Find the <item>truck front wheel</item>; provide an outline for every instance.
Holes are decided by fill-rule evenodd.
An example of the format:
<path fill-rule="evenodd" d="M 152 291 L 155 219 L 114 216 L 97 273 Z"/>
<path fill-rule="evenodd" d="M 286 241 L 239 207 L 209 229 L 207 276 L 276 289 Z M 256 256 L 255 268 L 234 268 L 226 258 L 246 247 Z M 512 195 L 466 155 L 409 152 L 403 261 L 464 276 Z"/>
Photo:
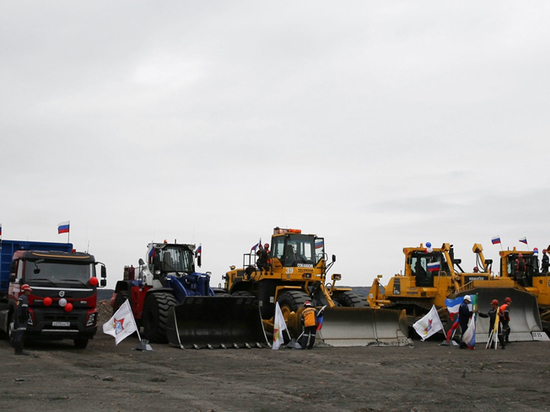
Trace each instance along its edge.
<path fill-rule="evenodd" d="M 162 343 L 168 343 L 167 334 L 166 330 L 167 326 L 168 312 L 171 307 L 177 305 L 177 301 L 172 294 L 163 292 L 158 292 L 156 293 L 150 293 L 145 299 L 142 317 L 142 321 L 144 329 L 144 334 L 151 342 Z"/>

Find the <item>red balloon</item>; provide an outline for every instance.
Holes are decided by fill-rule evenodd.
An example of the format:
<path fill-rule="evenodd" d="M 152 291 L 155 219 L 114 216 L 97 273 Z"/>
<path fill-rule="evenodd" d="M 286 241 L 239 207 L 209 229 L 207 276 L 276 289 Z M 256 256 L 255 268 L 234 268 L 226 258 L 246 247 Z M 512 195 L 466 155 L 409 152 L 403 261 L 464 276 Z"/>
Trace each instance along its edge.
<path fill-rule="evenodd" d="M 72 311 L 73 307 L 72 303 L 68 302 L 65 306 L 64 308 L 66 312 L 68 312 Z"/>
<path fill-rule="evenodd" d="M 98 281 L 97 277 L 92 277 L 89 281 L 90 285 L 94 286 L 94 287 L 98 285 L 99 282 Z"/>
<path fill-rule="evenodd" d="M 49 306 L 51 305 L 53 301 L 52 302 L 52 298 L 48 297 L 45 297 L 43 301 L 43 302 L 45 306 Z"/>

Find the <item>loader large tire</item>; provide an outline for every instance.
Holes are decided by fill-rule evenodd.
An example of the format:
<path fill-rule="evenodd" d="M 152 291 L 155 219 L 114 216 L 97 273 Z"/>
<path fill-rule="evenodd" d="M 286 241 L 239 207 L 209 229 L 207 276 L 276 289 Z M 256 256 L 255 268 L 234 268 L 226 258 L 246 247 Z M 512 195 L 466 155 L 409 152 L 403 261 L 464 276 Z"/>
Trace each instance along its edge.
<path fill-rule="evenodd" d="M 337 296 L 335 300 L 343 307 L 369 307 L 368 302 L 365 297 L 349 291 L 346 291 Z"/>
<path fill-rule="evenodd" d="M 142 317 L 142 321 L 144 329 L 144 334 L 151 342 L 160 343 L 168 343 L 167 334 L 166 330 L 167 326 L 168 312 L 171 307 L 177 305 L 177 301 L 171 293 L 159 292 L 157 293 L 150 293 L 145 299 Z"/>
<path fill-rule="evenodd" d="M 309 295 L 301 291 L 287 291 L 280 295 L 277 300 L 286 323 L 290 331 L 291 336 L 296 337 L 301 333 L 301 324 L 298 317 L 298 312 L 303 306 L 306 301 L 311 299 Z"/>

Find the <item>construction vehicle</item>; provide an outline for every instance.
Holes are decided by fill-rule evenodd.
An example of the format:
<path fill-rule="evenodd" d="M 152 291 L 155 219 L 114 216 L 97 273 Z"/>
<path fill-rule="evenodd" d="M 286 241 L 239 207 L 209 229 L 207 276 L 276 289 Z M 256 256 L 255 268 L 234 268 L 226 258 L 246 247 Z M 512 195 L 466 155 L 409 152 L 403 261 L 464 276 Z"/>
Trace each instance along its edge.
<path fill-rule="evenodd" d="M 138 267 L 128 266 L 124 267 L 124 279 L 117 282 L 111 303 L 114 312 L 128 299 L 136 322 L 143 330 L 144 337 L 152 342 L 173 344 L 182 348 L 221 347 L 241 347 L 266 345 L 265 336 L 262 329 L 258 309 L 253 299 L 241 297 L 219 296 L 210 286 L 210 273 L 198 273 L 195 269 L 195 263 L 200 267 L 201 253 L 191 244 L 165 243 L 150 243 L 147 247 L 146 263 L 140 258 Z"/>
<path fill-rule="evenodd" d="M 61 339 L 73 339 L 76 348 L 85 348 L 97 331 L 97 286 L 106 287 L 106 270 L 104 264 L 96 261 L 93 255 L 74 251 L 73 244 L 30 241 L 2 240 L 0 244 L 0 331 L 12 338 L 14 334 L 14 315 L 17 301 L 21 294 L 21 286 L 26 283 L 32 287 L 32 291 L 28 298 L 29 302 L 29 315 L 26 337 L 33 340 L 42 339 L 54 340 Z M 96 276 L 96 265 L 101 265 L 101 283 Z"/>
<path fill-rule="evenodd" d="M 500 273 L 501 277 L 513 280 L 517 284 L 519 288 L 535 296 L 537 301 L 540 315 L 545 332 L 550 330 L 550 276 L 548 272 L 543 273 L 539 270 L 538 249 L 533 249 L 533 251 L 518 251 L 515 247 L 511 250 L 502 250 L 499 252 L 500 258 Z M 520 257 L 524 259 L 525 265 L 525 270 L 520 272 L 519 267 L 516 263 Z M 512 308 L 512 314 L 516 313 L 517 300 L 513 299 Z"/>
<path fill-rule="evenodd" d="M 380 278 L 375 279 L 367 299 L 371 307 L 393 308 L 406 311 L 410 325 L 423 316 L 435 305 L 443 321 L 448 317 L 444 300 L 460 296 L 478 294 L 478 311 L 487 312 L 490 308 L 490 303 L 494 298 L 503 303 L 505 297 L 509 297 L 518 304 L 514 306 L 514 315 L 510 323 L 512 333 L 509 339 L 517 341 L 545 339 L 536 299 L 510 277 L 496 276 L 492 275 L 492 260 L 484 258 L 482 245 L 474 244 L 472 250 L 476 255 L 478 272 L 465 272 L 461 267 L 461 260 L 455 258 L 453 246 L 445 242 L 441 248 L 432 248 L 430 244 L 404 248 L 405 260 L 405 274 L 393 276 L 383 289 L 380 284 Z M 489 330 L 488 322 L 479 321 L 475 338 L 480 342 L 487 341 Z"/>
<path fill-rule="evenodd" d="M 332 274 L 332 283 L 326 283 L 326 274 L 337 258 L 333 255 L 331 262 L 327 264 L 326 259 L 324 239 L 313 234 L 304 234 L 298 229 L 284 229 L 276 227 L 271 240 L 271 250 L 267 264 L 258 265 L 256 252 L 244 254 L 242 268 L 238 269 L 232 266 L 230 271 L 224 277 L 226 292 L 234 296 L 253 297 L 258 303 L 265 329 L 269 332 L 273 330 L 273 321 L 276 303 L 278 302 L 291 336 L 297 339 L 301 330 L 300 316 L 306 300 L 311 300 L 314 306 L 319 307 L 326 306 L 323 325 L 318 336 L 327 344 L 333 346 L 362 346 L 372 344 L 409 345 L 408 332 L 405 313 L 399 313 L 390 310 L 369 308 L 366 299 L 354 293 L 351 288 L 336 287 L 335 282 L 342 279 L 340 274 Z"/>

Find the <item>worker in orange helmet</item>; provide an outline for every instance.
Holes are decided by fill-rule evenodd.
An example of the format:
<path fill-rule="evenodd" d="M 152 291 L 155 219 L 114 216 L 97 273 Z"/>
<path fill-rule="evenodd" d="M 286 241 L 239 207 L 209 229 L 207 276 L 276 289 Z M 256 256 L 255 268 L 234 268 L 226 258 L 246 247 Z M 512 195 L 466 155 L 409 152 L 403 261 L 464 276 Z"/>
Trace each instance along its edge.
<path fill-rule="evenodd" d="M 501 307 L 500 305 L 499 315 L 501 320 L 503 331 L 504 339 L 506 344 L 510 344 L 509 338 L 511 330 L 509 326 L 510 318 L 510 308 L 512 301 L 510 297 L 506 297 L 504 303 Z"/>
<path fill-rule="evenodd" d="M 489 318 L 489 329 L 490 341 L 489 348 L 494 348 L 494 343 L 496 343 L 496 336 L 494 336 L 494 332 L 497 334 L 501 349 L 505 349 L 505 341 L 504 336 L 502 332 L 502 325 L 500 317 L 497 324 L 496 316 L 499 312 L 499 303 L 497 299 L 493 299 L 491 303 L 491 309 L 486 313 L 478 312 L 479 316 L 485 318 Z"/>
<path fill-rule="evenodd" d="M 302 324 L 303 322 L 304 331 L 300 340 L 300 344 L 303 349 L 312 349 L 315 343 L 317 326 L 317 312 L 310 300 L 304 302 L 304 310 L 302 311 L 301 318 Z"/>

